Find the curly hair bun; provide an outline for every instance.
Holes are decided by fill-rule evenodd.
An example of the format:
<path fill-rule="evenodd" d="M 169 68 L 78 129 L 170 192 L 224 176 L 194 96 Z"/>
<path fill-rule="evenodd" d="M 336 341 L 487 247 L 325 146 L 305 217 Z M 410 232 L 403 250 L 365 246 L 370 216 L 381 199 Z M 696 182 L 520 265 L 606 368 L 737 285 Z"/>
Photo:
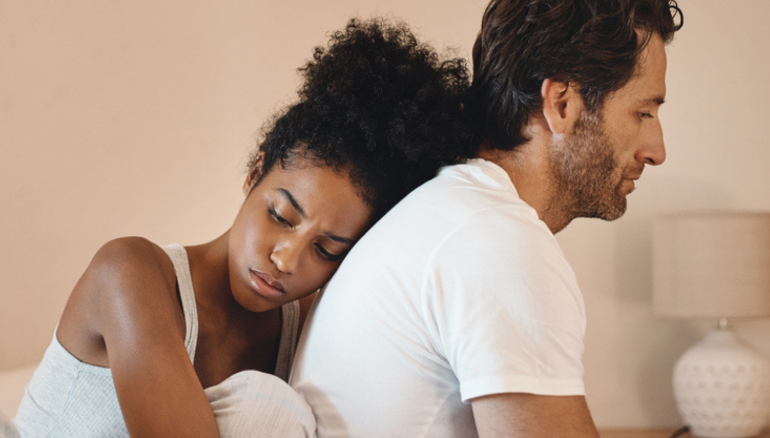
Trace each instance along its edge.
<path fill-rule="evenodd" d="M 352 180 L 361 190 L 362 196 L 373 208 L 377 218 L 417 186 L 434 176 L 439 166 L 460 162 L 468 156 L 472 148 L 472 130 L 466 120 L 463 101 L 469 86 L 468 72 L 464 59 L 442 59 L 430 46 L 420 43 L 404 23 L 391 24 L 381 19 L 361 20 L 351 19 L 345 28 L 332 34 L 326 46 L 316 48 L 312 59 L 300 71 L 305 80 L 299 91 L 299 101 L 277 120 L 259 148 L 265 155 L 264 169 L 268 169 L 277 160 L 283 161 L 297 153 L 306 153 L 323 164 L 349 172 Z"/>

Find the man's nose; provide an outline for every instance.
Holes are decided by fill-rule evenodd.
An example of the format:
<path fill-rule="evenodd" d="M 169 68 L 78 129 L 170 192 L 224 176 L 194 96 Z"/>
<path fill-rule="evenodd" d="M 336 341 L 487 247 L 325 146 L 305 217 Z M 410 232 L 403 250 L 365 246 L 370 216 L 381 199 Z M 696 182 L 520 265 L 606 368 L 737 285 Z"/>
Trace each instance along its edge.
<path fill-rule="evenodd" d="M 658 122 L 653 130 L 645 140 L 643 145 L 637 153 L 637 161 L 647 164 L 654 165 L 660 165 L 666 160 L 666 153 L 661 124 Z"/>

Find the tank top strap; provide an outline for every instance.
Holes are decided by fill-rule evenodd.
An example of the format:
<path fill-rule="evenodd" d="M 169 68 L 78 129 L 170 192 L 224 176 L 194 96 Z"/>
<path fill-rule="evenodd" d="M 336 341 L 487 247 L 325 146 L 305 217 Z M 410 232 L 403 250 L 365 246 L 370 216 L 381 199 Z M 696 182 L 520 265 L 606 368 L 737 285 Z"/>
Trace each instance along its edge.
<path fill-rule="evenodd" d="M 177 282 L 185 323 L 185 346 L 191 361 L 194 362 L 195 353 L 197 345 L 198 331 L 198 321 L 196 301 L 191 278 L 189 263 L 186 251 L 180 244 L 171 244 L 163 247 L 164 251 L 168 254 L 173 264 L 176 274 Z"/>
<path fill-rule="evenodd" d="M 282 317 L 282 327 L 275 375 L 283 380 L 288 382 L 291 366 L 293 361 L 299 328 L 299 319 L 300 311 L 299 302 L 296 300 L 286 304 L 281 307 Z"/>

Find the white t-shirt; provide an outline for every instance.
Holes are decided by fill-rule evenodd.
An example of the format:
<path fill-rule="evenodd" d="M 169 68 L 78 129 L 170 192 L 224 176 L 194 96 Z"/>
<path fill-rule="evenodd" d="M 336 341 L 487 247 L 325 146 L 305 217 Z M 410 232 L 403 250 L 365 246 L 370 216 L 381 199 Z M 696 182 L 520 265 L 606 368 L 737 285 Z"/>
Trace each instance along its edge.
<path fill-rule="evenodd" d="M 476 397 L 499 393 L 521 392 L 548 395 L 584 395 L 582 362 L 585 310 L 576 279 L 552 233 L 531 208 L 519 198 L 506 172 L 492 162 L 476 159 L 466 164 L 443 168 L 437 177 L 415 190 L 371 229 L 355 246 L 312 309 L 301 337 L 290 384 L 306 398 L 318 420 L 318 437 L 467 437 L 477 435 L 469 401 Z"/>

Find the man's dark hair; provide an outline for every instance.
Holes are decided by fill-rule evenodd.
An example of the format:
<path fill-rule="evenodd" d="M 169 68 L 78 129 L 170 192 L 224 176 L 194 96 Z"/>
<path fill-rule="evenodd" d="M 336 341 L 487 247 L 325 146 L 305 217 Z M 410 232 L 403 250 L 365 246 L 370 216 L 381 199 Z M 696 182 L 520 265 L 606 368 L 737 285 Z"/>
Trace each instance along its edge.
<path fill-rule="evenodd" d="M 363 199 L 372 209 L 375 220 L 416 187 L 434 176 L 440 166 L 460 162 L 469 156 L 472 145 L 473 131 L 466 122 L 464 105 L 469 86 L 469 74 L 464 59 L 443 59 L 429 46 L 418 41 L 405 24 L 392 24 L 380 19 L 364 21 L 352 19 L 343 30 L 332 33 L 327 46 L 315 48 L 313 59 L 300 69 L 305 81 L 299 91 L 299 102 L 291 106 L 264 129 L 264 136 L 251 160 L 250 169 L 262 155 L 262 179 L 275 165 L 290 166 L 293 157 L 300 155 L 320 165 L 348 173 Z"/>
<path fill-rule="evenodd" d="M 485 11 L 481 29 L 473 48 L 472 108 L 479 118 L 481 140 L 496 149 L 511 150 L 529 140 L 523 132 L 531 113 L 542 110 L 541 87 L 544 80 L 549 79 L 577 84 L 588 111 L 598 111 L 607 95 L 622 88 L 633 76 L 638 56 L 654 33 L 659 34 L 666 44 L 682 26 L 683 16 L 675 0 L 492 0 Z"/>

